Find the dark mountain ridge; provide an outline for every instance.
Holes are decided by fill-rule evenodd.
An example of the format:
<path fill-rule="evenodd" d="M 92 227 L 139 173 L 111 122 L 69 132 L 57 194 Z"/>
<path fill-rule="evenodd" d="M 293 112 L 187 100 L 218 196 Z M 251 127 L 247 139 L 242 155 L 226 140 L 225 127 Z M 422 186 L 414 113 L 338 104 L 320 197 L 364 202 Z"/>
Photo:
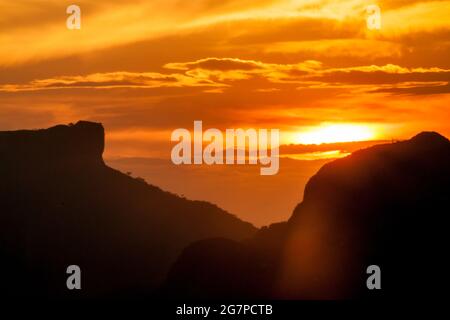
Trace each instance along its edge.
<path fill-rule="evenodd" d="M 434 132 L 424 132 L 406 141 L 370 147 L 324 165 L 306 185 L 304 199 L 295 209 L 289 221 L 275 224 L 257 231 L 253 226 L 209 203 L 181 198 L 106 166 L 103 161 L 104 131 L 100 123 L 80 122 L 74 125 L 53 127 L 49 129 L 0 132 L 0 270 L 5 277 L 2 282 L 2 294 L 8 296 L 69 297 L 122 297 L 154 295 L 169 272 L 163 287 L 156 292 L 158 297 L 205 298 L 244 298 L 323 299 L 372 297 L 409 298 L 423 297 L 446 286 L 447 244 L 450 180 L 450 141 Z M 66 267 L 72 264 L 80 265 L 82 272 L 82 290 L 75 292 L 66 290 Z M 373 264 L 380 266 L 382 273 L 382 291 L 371 291 L 366 288 L 367 267 Z"/>
<path fill-rule="evenodd" d="M 43 130 L 28 130 L 0 132 L 0 246 L 1 272 L 9 276 L 2 283 L 3 294 L 60 297 L 77 295 L 91 297 L 133 293 L 152 292 L 163 280 L 169 267 L 183 247 L 194 241 L 211 237 L 223 237 L 240 241 L 254 234 L 256 228 L 210 203 L 184 199 L 115 170 L 105 165 L 102 158 L 104 146 L 104 130 L 101 124 L 81 121 L 74 125 L 61 125 Z M 83 289 L 79 292 L 69 292 L 66 287 L 66 267 L 72 264 L 79 265 L 82 271 L 82 281 Z"/>
<path fill-rule="evenodd" d="M 449 195 L 450 187 L 450 141 L 435 132 L 423 132 L 409 140 L 400 142 L 375 146 L 355 152 L 349 156 L 326 164 L 309 181 L 305 189 L 304 199 L 295 209 L 289 221 L 263 228 L 251 239 L 238 243 L 231 240 L 207 240 L 193 244 L 186 248 L 171 270 L 165 286 L 165 293 L 170 296 L 177 295 L 182 297 L 203 298 L 221 297 L 304 299 L 379 298 L 425 298 L 445 286 L 446 280 L 448 241 L 447 215 L 450 211 Z M 366 281 L 369 276 L 366 272 L 369 265 L 378 265 L 381 270 L 381 290 L 367 290 Z M 194 268 L 189 267 L 200 257 L 207 262 Z M 217 272 L 220 247 L 220 274 Z M 189 282 L 182 276 L 190 274 Z M 235 281 L 222 282 L 223 278 Z M 223 261 L 233 261 L 224 266 Z M 249 265 L 248 256 L 253 261 Z"/>

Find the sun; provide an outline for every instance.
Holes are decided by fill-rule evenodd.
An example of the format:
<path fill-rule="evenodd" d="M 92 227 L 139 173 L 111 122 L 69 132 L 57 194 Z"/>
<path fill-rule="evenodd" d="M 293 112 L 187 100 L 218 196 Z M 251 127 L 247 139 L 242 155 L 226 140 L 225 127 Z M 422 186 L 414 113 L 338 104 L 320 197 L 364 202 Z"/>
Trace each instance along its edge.
<path fill-rule="evenodd" d="M 305 144 L 314 144 L 331 143 L 342 142 L 363 141 L 374 140 L 376 137 L 375 129 L 369 125 L 351 124 L 325 124 L 315 127 L 310 130 L 296 134 L 296 143 Z"/>

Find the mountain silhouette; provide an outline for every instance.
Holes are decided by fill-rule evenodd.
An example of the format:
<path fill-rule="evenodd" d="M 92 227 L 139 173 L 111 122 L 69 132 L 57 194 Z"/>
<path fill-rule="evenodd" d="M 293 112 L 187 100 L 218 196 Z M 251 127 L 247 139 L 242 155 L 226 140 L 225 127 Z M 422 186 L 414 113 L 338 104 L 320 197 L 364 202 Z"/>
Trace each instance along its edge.
<path fill-rule="evenodd" d="M 73 125 L 60 125 L 47 129 L 0 132 L 0 251 L 2 282 L 2 294 L 9 296 L 70 297 L 87 297 L 131 295 L 153 292 L 163 281 L 170 266 L 184 247 L 192 242 L 212 237 L 223 237 L 236 240 L 242 240 L 251 236 L 258 230 L 251 225 L 207 202 L 187 200 L 148 184 L 141 179 L 128 176 L 105 165 L 102 158 L 104 146 L 104 130 L 101 124 L 81 121 Z M 79 265 L 82 273 L 82 289 L 78 292 L 66 290 L 66 268 L 70 265 Z"/>
<path fill-rule="evenodd" d="M 409 140 L 388 144 L 378 145 L 355 152 L 349 156 L 326 164 L 310 179 L 305 188 L 304 200 L 296 207 L 289 221 L 262 228 L 253 238 L 240 241 L 229 239 L 211 239 L 191 244 L 186 248 L 172 267 L 162 291 L 166 296 L 197 298 L 245 298 L 310 299 L 383 298 L 425 298 L 446 286 L 448 240 L 448 226 L 450 179 L 450 141 L 435 132 L 423 132 Z M 366 283 L 369 276 L 366 269 L 371 265 L 379 266 L 381 273 L 381 290 L 368 290 Z"/>

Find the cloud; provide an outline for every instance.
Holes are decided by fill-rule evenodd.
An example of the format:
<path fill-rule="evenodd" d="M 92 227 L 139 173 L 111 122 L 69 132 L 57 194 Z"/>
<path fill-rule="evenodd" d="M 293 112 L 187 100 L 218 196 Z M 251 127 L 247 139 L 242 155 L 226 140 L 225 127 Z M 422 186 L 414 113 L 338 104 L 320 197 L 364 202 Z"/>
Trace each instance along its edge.
<path fill-rule="evenodd" d="M 373 65 L 367 66 L 341 68 L 332 68 L 322 71 L 316 75 L 309 77 L 310 80 L 316 81 L 320 81 L 328 83 L 341 83 L 358 85 L 377 84 L 383 84 L 387 85 L 392 84 L 409 83 L 413 86 L 415 82 L 421 85 L 425 82 L 440 82 L 450 81 L 450 70 L 446 69 L 431 67 L 433 68 L 408 68 L 390 64 L 382 66 Z"/>
<path fill-rule="evenodd" d="M 0 91 L 10 92 L 21 91 L 92 88 L 93 89 L 112 89 L 125 88 L 144 89 L 168 87 L 178 88 L 183 87 L 205 87 L 205 92 L 214 93 L 223 93 L 225 88 L 231 88 L 235 82 L 240 86 L 248 85 L 253 90 L 260 92 L 274 92 L 282 89 L 283 84 L 295 85 L 299 89 L 309 88 L 322 89 L 320 88 L 365 89 L 369 91 L 386 90 L 390 88 L 409 88 L 429 86 L 445 86 L 450 80 L 450 70 L 435 67 L 427 68 L 408 68 L 393 64 L 332 68 L 326 67 L 319 61 L 309 60 L 294 64 L 278 64 L 234 58 L 224 58 L 211 57 L 193 61 L 170 63 L 163 65 L 172 72 L 166 74 L 157 72 L 115 72 L 97 73 L 80 76 L 60 76 L 43 79 L 36 79 L 24 84 L 8 84 L 0 85 Z M 250 83 L 259 80 L 262 85 L 264 80 L 269 86 L 252 88 Z"/>
<path fill-rule="evenodd" d="M 82 8 L 82 29 L 76 32 L 70 32 L 65 27 L 65 4 L 54 0 L 38 0 L 25 4 L 1 0 L 2 14 L 0 21 L 0 44 L 3 50 L 0 54 L 0 65 L 14 65 L 84 54 L 115 47 L 133 44 L 140 41 L 148 41 L 169 37 L 182 39 L 192 33 L 203 34 L 221 34 L 215 40 L 212 49 L 232 48 L 236 51 L 253 48 L 257 46 L 271 46 L 280 43 L 316 41 L 321 40 L 375 40 L 382 37 L 386 39 L 391 37 L 406 36 L 411 32 L 430 31 L 448 27 L 449 1 L 415 1 L 407 3 L 403 1 L 398 5 L 391 1 L 381 1 L 383 25 L 381 32 L 377 33 L 367 32 L 365 25 L 365 7 L 372 2 L 364 0 L 323 1 L 319 0 L 306 2 L 285 0 L 245 1 L 230 0 L 222 1 L 200 0 L 193 2 L 179 0 L 129 1 L 121 0 L 112 2 L 104 0 L 95 1 L 81 0 L 76 3 Z M 182 45 L 178 50 L 187 50 Z M 210 41 L 211 37 L 206 37 L 204 41 Z M 27 50 L 23 50 L 23 44 L 27 45 Z M 347 48 L 353 48 L 349 41 Z M 319 53 L 327 53 L 326 49 Z"/>
<path fill-rule="evenodd" d="M 284 155 L 295 154 L 322 152 L 338 150 L 345 153 L 349 153 L 365 148 L 369 147 L 375 144 L 387 143 L 391 141 L 381 140 L 374 140 L 370 141 L 344 142 L 334 143 L 312 144 L 304 145 L 306 144 L 298 144 L 280 145 L 280 154 Z"/>
<path fill-rule="evenodd" d="M 127 88 L 146 89 L 150 88 L 171 87 L 217 87 L 224 86 L 208 79 L 191 77 L 180 74 L 162 74 L 154 72 L 110 72 L 106 73 L 99 73 L 82 76 L 62 76 L 45 79 L 37 79 L 25 84 L 10 84 L 0 85 L 0 91 L 12 92 L 21 91 L 49 90 L 64 89 L 106 89 Z"/>
<path fill-rule="evenodd" d="M 169 63 L 164 66 L 165 68 L 179 70 L 201 69 L 210 70 L 229 71 L 234 70 L 260 70 L 264 68 L 264 64 L 260 62 L 256 61 L 244 60 L 233 58 L 205 58 L 193 62 L 179 63 Z"/>
<path fill-rule="evenodd" d="M 373 91 L 375 93 L 388 93 L 392 94 L 413 95 L 427 95 L 446 94 L 450 94 L 450 86 L 449 82 L 438 82 L 436 83 L 419 83 L 409 87 L 407 86 L 403 86 L 384 88 L 380 88 Z"/>

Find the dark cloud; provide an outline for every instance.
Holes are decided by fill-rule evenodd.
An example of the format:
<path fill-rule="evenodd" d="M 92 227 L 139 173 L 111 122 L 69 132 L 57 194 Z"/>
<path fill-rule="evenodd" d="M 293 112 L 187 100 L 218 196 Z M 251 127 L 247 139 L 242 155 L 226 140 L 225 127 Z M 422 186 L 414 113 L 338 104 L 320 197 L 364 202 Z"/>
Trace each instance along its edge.
<path fill-rule="evenodd" d="M 325 72 L 318 76 L 309 77 L 310 80 L 334 83 L 344 83 L 360 85 L 373 84 L 393 84 L 409 82 L 427 82 L 450 81 L 450 71 L 440 71 L 434 72 L 430 70 L 426 72 L 420 72 L 392 73 L 380 71 L 367 72 L 354 70 L 347 71 L 341 70 L 343 71 L 337 71 Z"/>
<path fill-rule="evenodd" d="M 397 88 L 382 88 L 371 91 L 377 93 L 388 93 L 392 94 L 411 95 L 425 95 L 446 94 L 450 94 L 450 83 L 440 85 L 424 86 L 420 86 L 401 88 L 403 87 Z"/>
<path fill-rule="evenodd" d="M 200 68 L 200 69 L 213 70 L 225 71 L 236 70 L 253 70 L 262 69 L 262 64 L 255 61 L 249 61 L 237 59 L 229 58 L 207 58 L 192 62 L 182 63 L 170 63 L 165 65 L 166 68 L 171 69 L 186 70 Z"/>

